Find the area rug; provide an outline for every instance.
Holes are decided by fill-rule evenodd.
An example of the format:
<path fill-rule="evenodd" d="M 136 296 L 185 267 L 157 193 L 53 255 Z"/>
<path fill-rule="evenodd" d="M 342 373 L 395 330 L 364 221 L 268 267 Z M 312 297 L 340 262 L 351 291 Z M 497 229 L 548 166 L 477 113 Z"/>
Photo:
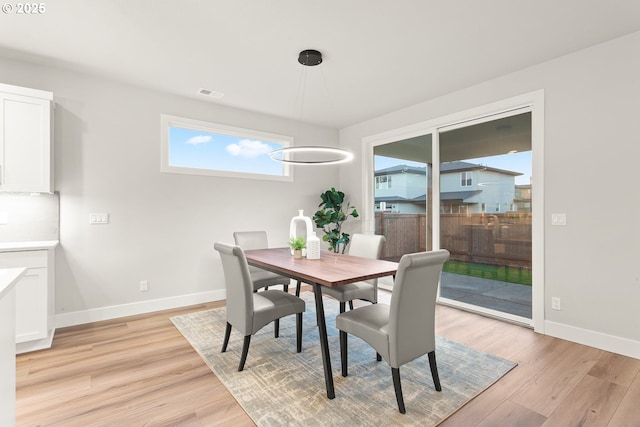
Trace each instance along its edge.
<path fill-rule="evenodd" d="M 295 315 L 282 318 L 280 324 L 280 338 L 273 338 L 273 325 L 267 325 L 252 338 L 244 372 L 237 371 L 242 345 L 242 335 L 233 329 L 227 352 L 220 353 L 226 322 L 225 307 L 170 318 L 174 324 L 258 426 L 318 426 L 401 425 L 434 426 L 441 422 L 516 366 L 516 364 L 441 337 L 436 337 L 436 356 L 442 391 L 435 391 L 429 368 L 428 357 L 424 356 L 401 367 L 402 387 L 407 411 L 405 415 L 398 413 L 390 369 L 386 361 L 377 362 L 374 350 L 357 337 L 349 336 L 349 375 L 345 379 L 340 373 L 339 334 L 334 325 L 339 303 L 328 298 L 324 300 L 336 398 L 330 401 L 326 394 L 318 331 L 316 324 L 314 295 L 310 292 L 303 292 L 301 296 L 306 302 L 306 311 L 303 317 L 303 353 L 295 353 Z"/>

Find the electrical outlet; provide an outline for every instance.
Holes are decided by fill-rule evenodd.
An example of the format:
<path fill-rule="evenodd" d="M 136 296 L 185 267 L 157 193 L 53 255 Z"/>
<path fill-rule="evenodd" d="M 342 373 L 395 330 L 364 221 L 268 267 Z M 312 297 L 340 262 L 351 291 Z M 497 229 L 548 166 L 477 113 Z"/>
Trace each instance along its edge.
<path fill-rule="evenodd" d="M 140 290 L 141 292 L 145 292 L 148 291 L 148 281 L 146 280 L 142 280 L 144 281 L 140 281 Z"/>
<path fill-rule="evenodd" d="M 551 300 L 552 305 L 552 309 L 557 310 L 561 310 L 561 299 L 558 297 L 552 297 Z"/>

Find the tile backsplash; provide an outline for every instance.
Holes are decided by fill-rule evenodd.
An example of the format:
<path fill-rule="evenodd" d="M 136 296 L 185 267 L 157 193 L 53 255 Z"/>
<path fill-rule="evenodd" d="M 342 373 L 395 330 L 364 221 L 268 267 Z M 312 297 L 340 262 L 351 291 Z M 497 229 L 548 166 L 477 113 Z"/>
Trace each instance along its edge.
<path fill-rule="evenodd" d="M 37 194 L 33 195 L 21 193 L 0 193 L 0 242 L 17 242 L 32 241 L 59 240 L 59 194 Z"/>

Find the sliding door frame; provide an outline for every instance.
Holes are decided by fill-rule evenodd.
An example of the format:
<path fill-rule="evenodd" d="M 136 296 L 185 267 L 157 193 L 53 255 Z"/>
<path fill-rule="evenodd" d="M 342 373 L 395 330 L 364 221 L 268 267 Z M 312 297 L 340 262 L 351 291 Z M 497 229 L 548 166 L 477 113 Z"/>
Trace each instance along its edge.
<path fill-rule="evenodd" d="M 432 243 L 434 250 L 440 248 L 440 231 L 439 148 L 439 131 L 449 130 L 470 125 L 474 122 L 490 120 L 527 111 L 531 111 L 532 140 L 531 142 L 532 156 L 532 326 L 536 332 L 544 333 L 544 297 L 544 177 L 543 173 L 544 147 L 544 90 L 536 91 L 455 113 L 363 138 L 362 145 L 363 199 L 362 219 L 365 233 L 375 233 L 374 190 L 374 147 L 427 134 L 432 134 L 432 223 Z"/>

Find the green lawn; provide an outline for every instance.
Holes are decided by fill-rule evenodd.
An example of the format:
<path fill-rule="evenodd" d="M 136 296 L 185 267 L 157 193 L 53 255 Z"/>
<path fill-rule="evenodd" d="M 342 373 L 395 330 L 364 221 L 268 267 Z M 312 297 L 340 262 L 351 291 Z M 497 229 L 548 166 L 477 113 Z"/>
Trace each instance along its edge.
<path fill-rule="evenodd" d="M 448 261 L 444 264 L 443 271 L 452 273 L 465 275 L 513 283 L 529 286 L 532 284 L 532 277 L 530 269 L 491 265 L 470 263 L 458 261 Z"/>

